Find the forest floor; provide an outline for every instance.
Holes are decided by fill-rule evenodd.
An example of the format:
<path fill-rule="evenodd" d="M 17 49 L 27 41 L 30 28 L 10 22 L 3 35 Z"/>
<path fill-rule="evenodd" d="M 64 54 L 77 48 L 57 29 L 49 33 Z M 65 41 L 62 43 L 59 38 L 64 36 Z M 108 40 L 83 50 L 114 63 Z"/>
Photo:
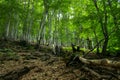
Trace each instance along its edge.
<path fill-rule="evenodd" d="M 66 63 L 63 57 L 56 56 L 54 55 L 50 52 L 46 52 L 27 49 L 23 49 L 19 46 L 14 45 L 9 45 L 3 42 L 2 41 L 0 48 L 0 80 L 98 80 L 98 78 L 94 75 L 90 73 L 91 72 L 85 70 L 81 67 L 79 67 L 83 65 L 70 66 L 68 67 L 67 68 Z M 120 69 L 109 69 L 112 71 L 105 71 L 105 72 L 101 70 L 98 71 L 98 68 L 95 69 L 97 69 L 96 72 L 98 72 L 102 74 L 108 75 L 109 77 L 109 79 L 100 79 L 103 80 L 120 80 Z M 120 59 L 116 58 L 115 60 L 120 61 Z M 9 55 L 5 54 L 8 53 L 9 53 Z M 105 67 L 101 68 L 104 69 L 104 68 Z M 10 54 L 13 53 L 15 54 Z M 111 73 L 112 72 L 114 73 Z"/>

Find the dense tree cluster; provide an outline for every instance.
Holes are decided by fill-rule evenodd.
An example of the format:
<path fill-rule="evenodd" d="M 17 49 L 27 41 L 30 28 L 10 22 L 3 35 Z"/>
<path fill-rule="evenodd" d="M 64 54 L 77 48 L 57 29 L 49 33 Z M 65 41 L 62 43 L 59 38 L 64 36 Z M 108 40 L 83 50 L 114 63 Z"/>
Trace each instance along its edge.
<path fill-rule="evenodd" d="M 30 42 L 34 42 L 39 44 L 45 44 L 50 45 L 54 44 L 60 46 L 68 46 L 72 43 L 76 44 L 80 46 L 80 48 L 84 48 L 91 49 L 96 48 L 97 52 L 102 52 L 103 54 L 107 54 L 107 49 L 111 50 L 115 50 L 119 49 L 120 45 L 119 43 L 120 37 L 120 12 L 119 14 L 120 8 L 120 0 L 0 0 L 0 37 L 1 39 L 12 40 L 20 40 Z"/>

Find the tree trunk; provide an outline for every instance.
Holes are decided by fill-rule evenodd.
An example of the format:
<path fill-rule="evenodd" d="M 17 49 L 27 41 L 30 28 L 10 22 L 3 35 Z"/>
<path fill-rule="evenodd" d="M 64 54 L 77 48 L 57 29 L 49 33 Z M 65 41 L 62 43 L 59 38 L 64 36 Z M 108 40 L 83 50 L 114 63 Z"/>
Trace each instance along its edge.
<path fill-rule="evenodd" d="M 106 55 L 107 44 L 108 44 L 109 39 L 107 25 L 107 20 L 108 22 L 107 17 L 108 19 L 107 14 L 106 5 L 105 1 L 101 1 L 103 2 L 103 9 L 104 11 L 103 12 L 104 16 L 101 16 L 101 15 L 97 2 L 97 0 L 93 0 L 95 7 L 97 11 L 100 24 L 101 24 L 102 32 L 104 36 L 105 41 L 104 41 L 102 49 L 102 54 L 104 55 L 105 54 Z"/>
<path fill-rule="evenodd" d="M 95 29 L 93 28 L 95 30 L 93 30 L 95 37 L 96 43 L 98 44 L 96 48 L 97 48 L 97 54 L 99 54 L 100 53 L 99 48 L 99 44 L 97 43 L 99 43 L 97 35 Z"/>
<path fill-rule="evenodd" d="M 41 44 L 41 40 L 43 39 L 44 33 L 43 33 L 45 25 L 47 14 L 48 16 L 48 7 L 47 0 L 43 0 L 44 8 L 43 16 L 42 16 L 40 24 L 40 27 L 38 35 L 38 44 Z"/>
<path fill-rule="evenodd" d="M 9 35 L 9 31 L 10 25 L 10 19 L 9 19 L 7 24 L 6 29 L 5 39 L 7 39 Z"/>
<path fill-rule="evenodd" d="M 106 56 L 106 52 L 109 39 L 108 35 L 107 22 L 108 21 L 107 18 L 107 13 L 105 1 L 103 1 L 104 13 L 104 22 L 102 28 L 103 34 L 105 39 L 102 50 L 102 54 L 105 54 Z"/>
<path fill-rule="evenodd" d="M 98 59 L 100 60 L 96 59 L 92 60 L 83 58 L 84 57 L 79 57 L 79 59 L 82 63 L 90 65 L 95 65 L 104 66 L 116 68 L 120 69 L 120 62 L 116 61 L 114 61 L 106 59 Z"/>

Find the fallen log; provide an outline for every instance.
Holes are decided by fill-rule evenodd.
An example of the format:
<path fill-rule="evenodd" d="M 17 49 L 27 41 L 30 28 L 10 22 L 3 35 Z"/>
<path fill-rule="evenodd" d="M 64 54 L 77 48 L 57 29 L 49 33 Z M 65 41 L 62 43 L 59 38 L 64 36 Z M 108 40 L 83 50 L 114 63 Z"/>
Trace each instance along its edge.
<path fill-rule="evenodd" d="M 116 73 L 116 74 L 108 70 L 110 69 L 108 68 L 112 69 L 110 68 L 116 69 L 120 69 L 120 62 L 119 61 L 115 61 L 107 59 L 96 59 L 92 60 L 81 57 L 79 57 L 79 60 L 84 64 L 86 64 L 82 66 L 82 70 L 83 69 L 90 72 L 91 74 L 96 76 L 97 78 L 101 80 L 102 79 L 109 79 L 113 77 L 118 80 L 120 80 L 120 76 L 119 73 Z M 105 71 L 104 70 L 103 68 L 102 72 L 104 71 L 104 73 L 106 72 L 107 74 L 108 75 L 103 74 L 105 75 L 101 74 L 100 74 L 94 70 L 94 67 L 91 69 L 90 70 L 89 65 L 92 66 L 92 65 L 95 66 L 96 67 L 97 66 L 106 67 L 107 69 L 107 71 Z"/>
<path fill-rule="evenodd" d="M 116 68 L 120 69 L 120 62 L 119 61 L 115 61 L 107 59 L 96 59 L 92 60 L 83 58 L 84 57 L 79 57 L 79 59 L 82 63 L 90 65 L 96 65 L 103 66 Z"/>
<path fill-rule="evenodd" d="M 108 79 L 110 76 L 101 75 L 93 70 L 87 67 L 83 66 L 82 68 L 87 71 L 88 71 L 93 75 L 94 75 L 100 80 L 104 79 Z"/>
<path fill-rule="evenodd" d="M 20 69 L 14 70 L 0 76 L 0 80 L 20 80 L 21 77 L 29 72 L 30 70 L 35 68 L 35 66 L 31 67 L 25 67 L 27 66 L 24 67 Z"/>

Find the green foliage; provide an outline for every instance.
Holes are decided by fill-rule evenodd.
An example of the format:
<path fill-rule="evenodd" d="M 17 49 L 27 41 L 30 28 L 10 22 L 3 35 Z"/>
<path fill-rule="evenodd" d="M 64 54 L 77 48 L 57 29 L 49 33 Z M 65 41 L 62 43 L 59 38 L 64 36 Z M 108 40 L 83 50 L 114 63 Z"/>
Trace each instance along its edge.
<path fill-rule="evenodd" d="M 63 47 L 64 50 L 68 50 L 69 51 L 73 49 L 70 47 Z"/>
<path fill-rule="evenodd" d="M 120 2 L 116 0 L 110 0 L 111 6 L 110 5 L 109 0 L 97 0 L 97 6 L 99 10 L 97 11 L 96 7 L 94 3 L 94 0 L 33 0 L 26 0 L 28 1 L 20 0 L 0 0 L 0 39 L 2 38 L 6 38 L 12 40 L 24 40 L 28 42 L 35 42 L 39 43 L 39 40 L 41 40 L 42 44 L 49 43 L 50 45 L 54 43 L 56 43 L 65 46 L 70 46 L 71 43 L 76 43 L 74 44 L 80 45 L 81 48 L 87 48 L 88 45 L 87 38 L 91 38 L 93 48 L 100 40 L 104 38 L 104 29 L 102 29 L 101 21 L 104 25 L 105 19 L 105 11 L 107 15 L 107 22 L 106 27 L 108 32 L 109 39 L 107 47 L 108 49 L 114 47 L 120 47 L 119 41 L 120 39 L 120 23 L 120 18 L 119 20 L 120 14 L 119 12 L 120 8 Z M 103 44 L 103 40 L 99 45 L 100 49 L 102 49 Z M 68 47 L 63 49 L 70 50 L 72 50 Z"/>

